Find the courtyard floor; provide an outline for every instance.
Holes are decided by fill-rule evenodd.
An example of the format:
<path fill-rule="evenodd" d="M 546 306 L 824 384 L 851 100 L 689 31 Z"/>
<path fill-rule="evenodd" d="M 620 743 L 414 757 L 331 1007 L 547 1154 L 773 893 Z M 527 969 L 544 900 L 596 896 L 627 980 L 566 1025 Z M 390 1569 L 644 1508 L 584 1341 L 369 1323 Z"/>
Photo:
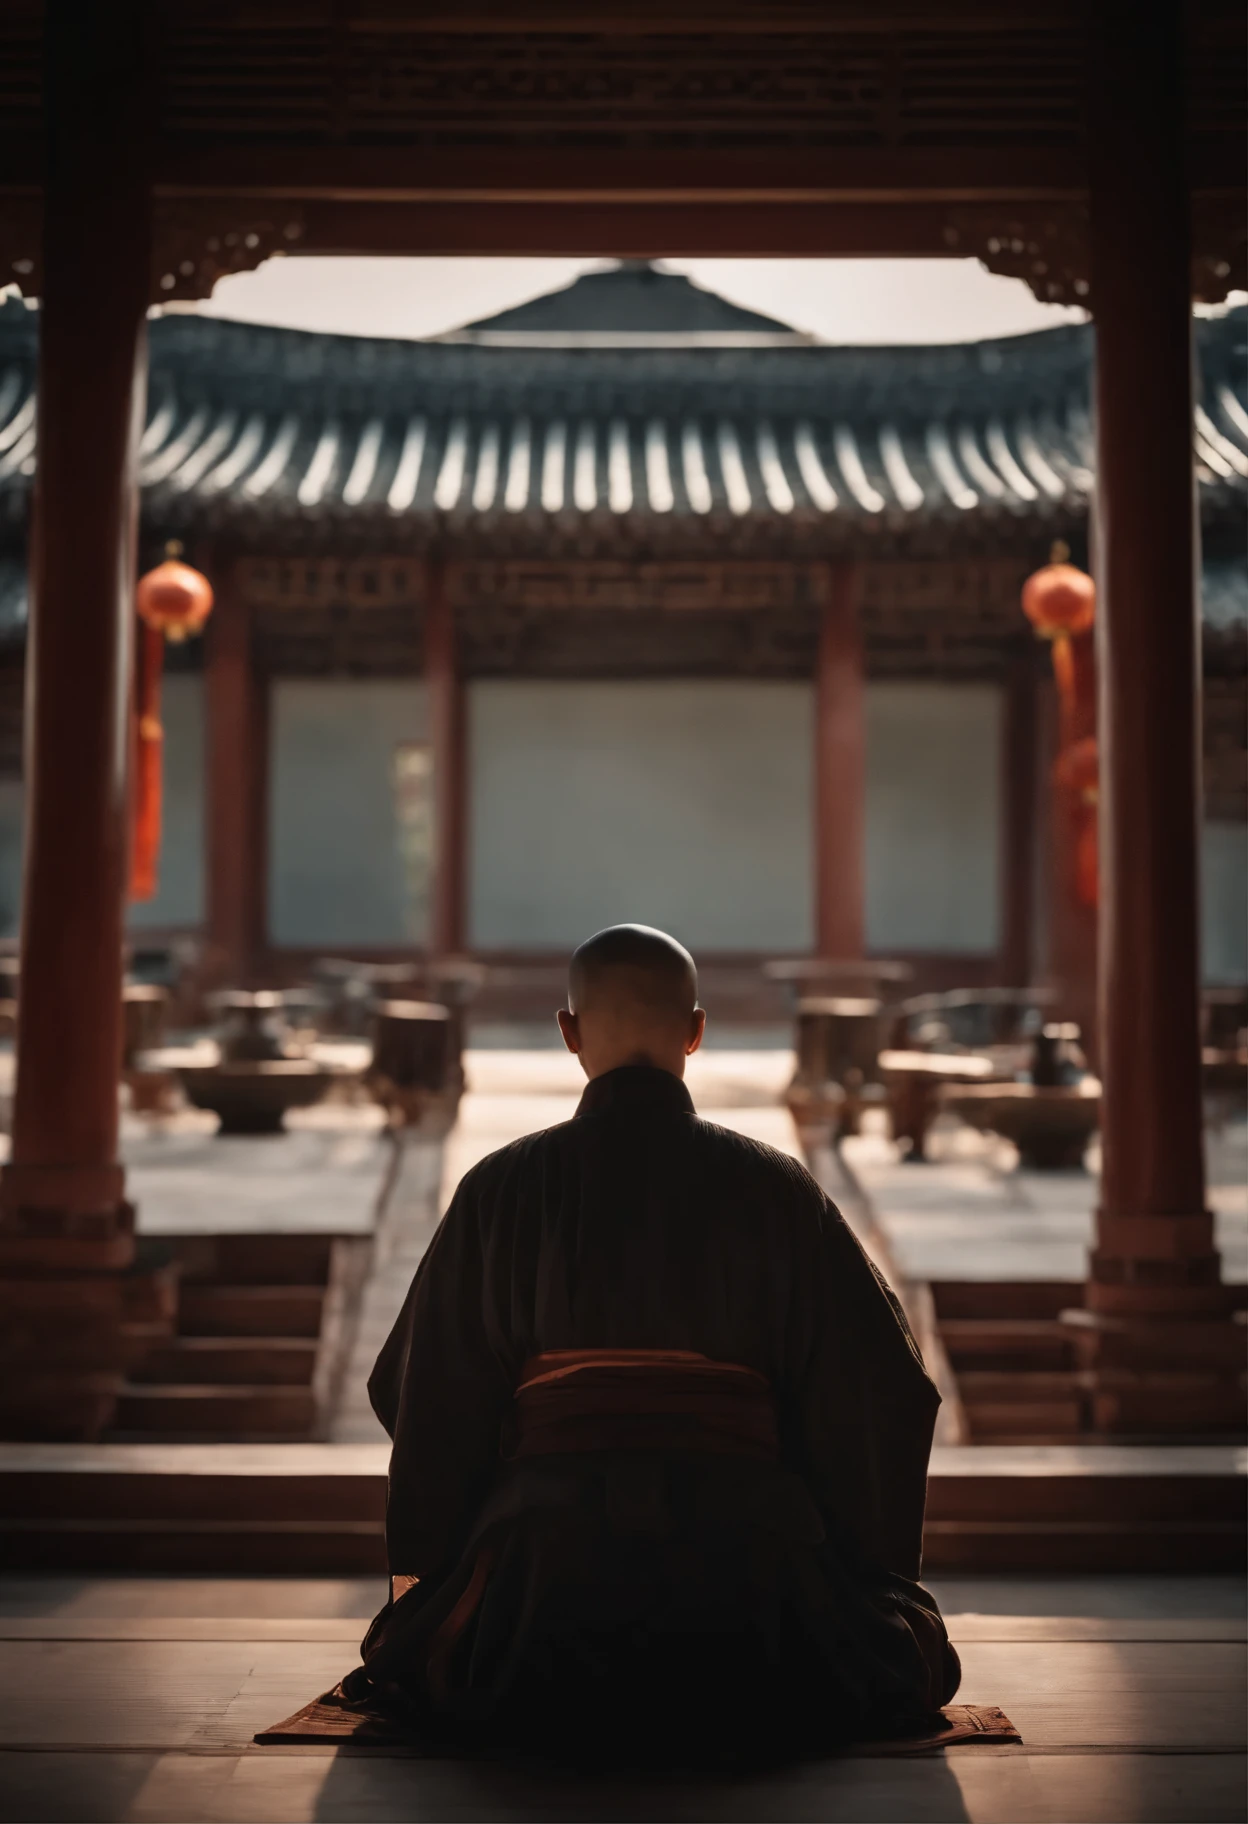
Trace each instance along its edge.
<path fill-rule="evenodd" d="M 1014 1578 L 933 1580 L 964 1664 L 963 1701 L 1000 1704 L 1022 1732 L 1022 1746 L 972 1746 L 918 1759 L 837 1758 L 737 1778 L 574 1773 L 543 1767 L 414 1757 L 389 1751 L 257 1747 L 252 1733 L 288 1715 L 354 1664 L 365 1620 L 383 1600 L 380 1580 L 45 1578 L 0 1578 L 0 1820 L 86 1824 L 289 1824 L 313 1820 L 782 1820 L 1087 1824 L 1212 1824 L 1244 1817 L 1244 1613 L 1242 1585 L 1220 1578 Z"/>

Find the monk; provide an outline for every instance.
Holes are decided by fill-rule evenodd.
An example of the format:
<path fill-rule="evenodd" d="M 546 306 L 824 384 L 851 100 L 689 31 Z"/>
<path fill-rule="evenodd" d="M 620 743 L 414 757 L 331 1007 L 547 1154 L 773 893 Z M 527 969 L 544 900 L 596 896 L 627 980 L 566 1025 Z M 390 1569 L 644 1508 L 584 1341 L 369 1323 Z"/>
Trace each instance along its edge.
<path fill-rule="evenodd" d="M 672 938 L 644 926 L 605 929 L 575 951 L 559 1031 L 590 1079 L 573 1120 L 509 1144 L 464 1175 L 369 1381 L 373 1407 L 393 1440 L 386 1525 L 393 1594 L 363 1642 L 363 1667 L 345 1682 L 345 1698 L 492 1740 L 724 1752 L 750 1744 L 812 1746 L 920 1729 L 955 1692 L 960 1670 L 933 1599 L 918 1583 L 927 1462 L 938 1399 L 897 1301 L 822 1190 L 793 1158 L 698 1118 L 682 1077 L 705 1031 L 693 958 Z"/>

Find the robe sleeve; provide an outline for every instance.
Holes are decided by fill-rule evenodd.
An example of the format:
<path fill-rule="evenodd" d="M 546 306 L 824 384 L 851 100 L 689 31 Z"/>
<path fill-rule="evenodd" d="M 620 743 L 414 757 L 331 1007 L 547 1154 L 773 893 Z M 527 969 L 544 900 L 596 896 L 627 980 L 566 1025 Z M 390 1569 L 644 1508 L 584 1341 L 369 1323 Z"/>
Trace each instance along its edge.
<path fill-rule="evenodd" d="M 832 1203 L 819 1192 L 816 1252 L 809 1278 L 808 1341 L 795 1393 L 795 1431 L 804 1474 L 831 1533 L 867 1571 L 916 1579 L 920 1571 L 927 1470 L 939 1399 L 898 1301 Z"/>
<path fill-rule="evenodd" d="M 390 1573 L 426 1577 L 451 1558 L 459 1546 L 496 1472 L 502 1425 L 510 1405 L 511 1385 L 487 1341 L 484 1318 L 483 1253 L 477 1171 L 464 1178 L 417 1272 L 402 1309 L 369 1379 L 369 1395 L 375 1413 L 393 1440 L 388 1489 L 386 1531 Z"/>

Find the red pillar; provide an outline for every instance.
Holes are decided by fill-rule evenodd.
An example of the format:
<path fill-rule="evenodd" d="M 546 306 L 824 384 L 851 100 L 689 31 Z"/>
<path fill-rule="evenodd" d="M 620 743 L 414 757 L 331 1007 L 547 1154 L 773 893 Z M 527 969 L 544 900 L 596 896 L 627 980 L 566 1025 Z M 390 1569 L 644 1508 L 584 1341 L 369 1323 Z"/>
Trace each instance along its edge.
<path fill-rule="evenodd" d="M 238 564 L 229 564 L 212 577 L 217 602 L 208 625 L 206 663 L 208 956 L 205 975 L 216 985 L 259 986 L 267 948 L 268 804 L 269 719 L 267 682 L 256 672 L 252 623 Z"/>
<path fill-rule="evenodd" d="M 1098 613 L 1101 904 L 1100 933 L 1104 1166 L 1088 1300 L 1096 1331 L 1095 1423 L 1102 1429 L 1165 1429 L 1233 1423 L 1238 1400 L 1217 1351 L 1241 1352 L 1231 1326 L 1208 1322 L 1228 1309 L 1204 1194 L 1199 1034 L 1198 852 L 1200 691 L 1197 589 L 1198 540 L 1192 456 L 1192 370 L 1188 194 L 1183 162 L 1183 51 L 1177 0 L 1137 8 L 1126 0 L 1100 0 L 1093 23 L 1091 295 L 1097 323 Z M 1198 1385 L 1171 1370 L 1205 1368 Z"/>
<path fill-rule="evenodd" d="M 816 669 L 815 716 L 815 847 L 816 945 L 819 956 L 830 959 L 861 959 L 865 946 L 865 685 L 860 613 L 861 571 L 854 563 L 829 564 L 820 621 Z"/>
<path fill-rule="evenodd" d="M 429 560 L 426 571 L 425 657 L 433 761 L 434 847 L 429 944 L 430 955 L 437 958 L 463 953 L 466 937 L 466 745 L 464 690 L 457 659 L 454 617 L 445 562 L 437 558 Z"/>
<path fill-rule="evenodd" d="M 52 0 L 45 13 L 48 137 L 44 219 L 44 291 L 39 321 L 38 462 L 31 544 L 31 618 L 27 662 L 27 815 L 16 1085 L 11 1160 L 0 1179 L 0 1296 L 31 1350 L 23 1386 L 7 1368 L 3 1421 L 32 1432 L 91 1432 L 107 1421 L 116 1387 L 107 1372 L 108 1330 L 120 1324 L 116 1287 L 100 1271 L 126 1264 L 134 1249 L 117 1146 L 127 828 L 127 736 L 137 501 L 137 443 L 144 411 L 150 222 L 139 146 L 141 45 L 138 6 L 79 7 Z M 91 1315 L 100 1349 L 81 1348 L 48 1374 L 57 1298 L 60 1331 L 72 1334 Z M 9 1274 L 32 1274 L 24 1290 Z"/>
<path fill-rule="evenodd" d="M 1036 667 L 1030 657 L 1016 659 L 1007 678 L 1002 732 L 1001 879 L 1001 911 L 1000 974 L 1003 985 L 1025 987 L 1032 981 L 1033 967 L 1037 832 L 1037 767 L 1039 732 Z"/>

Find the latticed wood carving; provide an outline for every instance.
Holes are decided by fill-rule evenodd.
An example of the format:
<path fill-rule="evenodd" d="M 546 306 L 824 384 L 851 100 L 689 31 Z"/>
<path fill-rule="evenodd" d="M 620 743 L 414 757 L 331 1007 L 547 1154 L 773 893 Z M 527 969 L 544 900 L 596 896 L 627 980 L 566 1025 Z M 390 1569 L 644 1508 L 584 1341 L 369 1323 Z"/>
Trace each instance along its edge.
<path fill-rule="evenodd" d="M 468 676 L 533 675 L 575 677 L 682 676 L 806 677 L 813 669 L 819 607 L 828 586 L 825 563 L 465 562 L 448 566 L 447 586 L 456 608 L 459 661 Z M 258 663 L 266 670 L 291 675 L 415 675 L 423 664 L 424 563 L 416 559 L 389 557 L 370 560 L 242 560 L 239 584 L 253 608 Z M 868 671 L 878 677 L 1000 678 L 1011 654 L 1030 639 L 1017 604 L 1025 566 L 1016 559 L 880 563 L 863 566 L 862 615 Z"/>
<path fill-rule="evenodd" d="M 153 212 L 152 301 L 161 302 L 208 298 L 219 279 L 231 273 L 254 270 L 267 259 L 297 250 L 304 233 L 304 218 L 298 207 L 279 202 L 262 205 L 225 197 L 157 200 Z"/>
<path fill-rule="evenodd" d="M 353 23 L 343 15 L 318 25 L 222 20 L 218 8 L 179 18 L 166 37 L 163 132 L 170 137 L 488 145 L 504 140 L 532 145 L 622 139 L 629 145 L 758 143 L 859 146 L 1074 145 L 1079 137 L 1082 96 L 1081 41 L 1071 25 L 1010 32 L 764 30 L 760 32 L 423 32 L 417 22 Z"/>
<path fill-rule="evenodd" d="M 489 604 L 524 609 L 607 612 L 767 611 L 814 605 L 825 597 L 827 570 L 822 563 L 610 562 L 460 561 L 448 566 L 448 587 L 453 603 L 466 610 Z M 363 610 L 424 602 L 426 568 L 419 558 L 381 557 L 372 560 L 245 558 L 239 567 L 244 596 L 257 607 L 296 609 L 335 605 Z"/>
<path fill-rule="evenodd" d="M 813 605 L 823 600 L 827 585 L 827 567 L 819 563 L 608 563 L 548 564 L 520 561 L 507 563 L 461 563 L 452 572 L 452 598 L 467 610 L 479 604 L 504 603 L 519 608 L 633 613 L 651 611 L 668 613 L 777 611 Z"/>
<path fill-rule="evenodd" d="M 364 609 L 418 604 L 424 599 L 426 569 L 420 559 L 383 556 L 352 561 L 334 557 L 301 559 L 245 558 L 238 566 L 239 586 L 246 600 L 256 607 L 292 610 L 336 605 Z"/>

